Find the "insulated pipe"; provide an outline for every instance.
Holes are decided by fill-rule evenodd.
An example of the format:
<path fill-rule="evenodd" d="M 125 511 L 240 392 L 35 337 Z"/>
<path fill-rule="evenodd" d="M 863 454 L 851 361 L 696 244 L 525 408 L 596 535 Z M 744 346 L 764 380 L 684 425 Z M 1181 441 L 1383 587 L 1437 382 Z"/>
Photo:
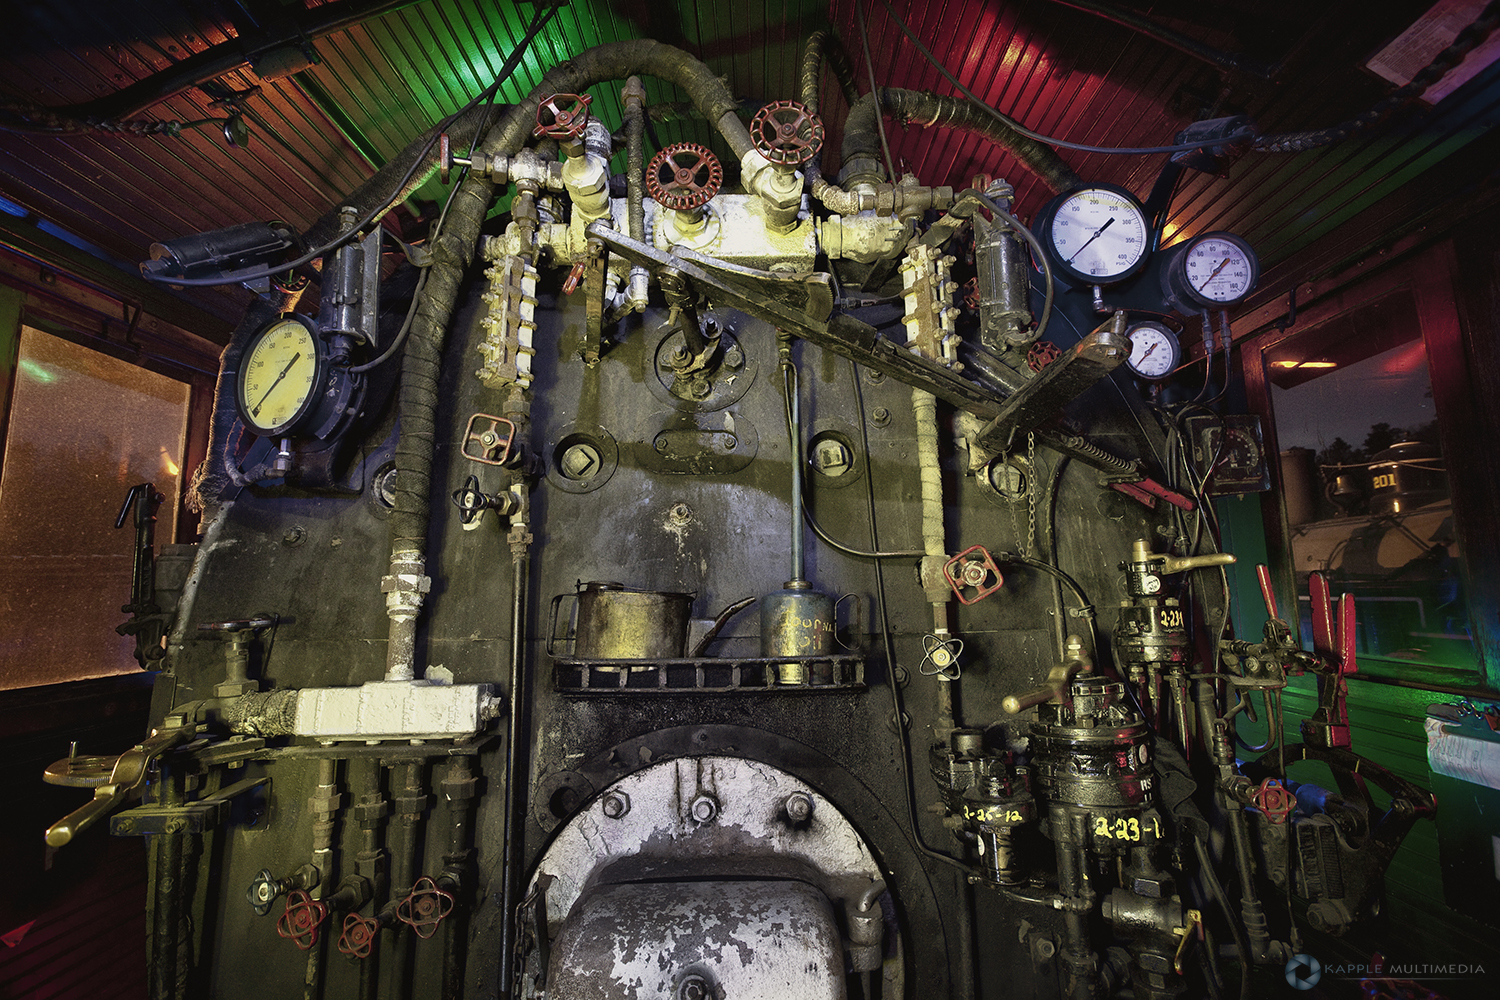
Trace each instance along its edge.
<path fill-rule="evenodd" d="M 935 395 L 921 389 L 912 389 L 912 402 L 916 425 L 916 442 L 922 501 L 922 534 L 925 553 L 922 569 L 922 580 L 925 593 L 934 607 L 934 628 L 942 633 L 947 631 L 947 605 L 952 592 L 943 580 L 941 566 L 947 559 L 945 536 L 941 470 L 938 447 L 938 433 Z"/>
<path fill-rule="evenodd" d="M 474 258 L 481 225 L 495 196 L 492 183 L 470 172 L 454 193 L 445 229 L 432 244 L 433 258 L 403 354 L 398 413 L 402 429 L 395 451 L 396 475 L 391 519 L 391 572 L 382 582 L 390 618 L 386 679 L 409 679 L 415 676 L 417 619 L 430 581 L 425 572 L 436 429 L 437 387 L 448 324 L 465 271 Z M 485 156 L 517 154 L 531 134 L 541 100 L 556 93 L 581 93 L 598 82 L 647 72 L 681 86 L 709 121 L 716 125 L 738 159 L 754 149 L 748 129 L 736 114 L 737 103 L 723 82 L 703 64 L 681 50 L 646 38 L 599 46 L 548 71 L 537 86 L 520 104 L 509 107 L 483 140 L 479 151 Z"/>
<path fill-rule="evenodd" d="M 924 127 L 953 128 L 983 137 L 1014 155 L 1023 167 L 1038 177 L 1054 193 L 1082 184 L 1082 180 L 1054 149 L 1024 136 L 959 98 L 896 88 L 880 88 L 880 99 L 884 112 L 899 121 Z M 872 178 L 877 184 L 884 174 L 879 161 L 878 125 L 874 95 L 866 94 L 851 108 L 844 126 L 841 179 L 845 182 Z"/>
<path fill-rule="evenodd" d="M 860 99 L 853 72 L 836 41 L 828 32 L 815 31 L 806 40 L 801 68 L 799 92 L 802 104 L 813 114 L 819 114 L 821 68 L 825 58 L 844 95 L 847 104 L 851 107 Z M 821 183 L 821 149 L 803 167 L 804 176 L 810 189 Z"/>
<path fill-rule="evenodd" d="M 645 155 L 644 148 L 646 116 L 644 87 L 639 77 L 631 75 L 621 93 L 626 117 L 627 149 L 627 212 L 629 236 L 635 240 L 645 242 L 644 187 Z M 649 272 L 636 264 L 630 271 L 627 294 L 628 305 L 633 311 L 640 312 L 647 308 L 649 295 Z"/>

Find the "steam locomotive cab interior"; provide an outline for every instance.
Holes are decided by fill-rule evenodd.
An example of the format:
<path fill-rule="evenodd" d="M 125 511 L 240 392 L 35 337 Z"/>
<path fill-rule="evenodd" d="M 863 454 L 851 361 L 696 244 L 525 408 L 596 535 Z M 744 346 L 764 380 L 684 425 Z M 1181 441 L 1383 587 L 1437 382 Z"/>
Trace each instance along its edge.
<path fill-rule="evenodd" d="M 1460 997 L 1493 995 L 1495 728 L 1492 432 L 1495 199 L 1485 179 L 1500 75 L 1483 54 L 1500 17 L 1482 3 L 1340 21 L 1349 12 L 1128 10 L 1113 4 L 784 4 L 743 29 L 724 5 L 339 3 L 207 5 L 184 52 L 85 102 L 21 92 L 51 39 L 124 66 L 144 36 L 183 37 L 181 11 L 112 42 L 27 14 L 0 116 L 6 222 L 0 533 L 12 551 L 0 703 L 27 808 L 6 839 L 18 873 L 1 929 L 15 997 L 101 991 L 64 943 L 96 949 L 122 995 L 177 998 L 899 998 Z M 174 162 L 191 189 L 199 155 L 271 169 L 212 212 L 166 208 L 149 243 L 110 235 L 99 188 L 70 209 L 60 165 L 110 154 L 134 198 Z M 416 78 L 447 88 L 396 127 L 365 106 Z M 336 166 L 286 115 L 296 106 L 361 160 Z M 99 486 L 65 508 L 37 486 L 71 471 Z M 112 557 L 84 554 L 83 523 L 107 526 Z M 81 329 L 117 295 L 136 318 Z M 1337 97 L 1301 114 L 1295 95 L 1337 83 Z M 35 671 L 88 661 L 67 683 Z M 138 274 L 109 268 L 131 246 Z"/>

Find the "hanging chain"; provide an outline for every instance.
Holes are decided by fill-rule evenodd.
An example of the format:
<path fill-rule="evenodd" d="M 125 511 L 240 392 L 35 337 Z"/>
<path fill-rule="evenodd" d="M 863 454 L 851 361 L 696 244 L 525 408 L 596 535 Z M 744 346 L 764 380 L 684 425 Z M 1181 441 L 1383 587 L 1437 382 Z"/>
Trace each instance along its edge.
<path fill-rule="evenodd" d="M 1028 532 L 1022 554 L 1031 557 L 1036 538 L 1037 491 L 1036 437 L 1034 432 L 1029 432 L 1027 438 L 1028 449 L 1027 453 L 1028 471 L 1027 493 L 1028 513 Z"/>

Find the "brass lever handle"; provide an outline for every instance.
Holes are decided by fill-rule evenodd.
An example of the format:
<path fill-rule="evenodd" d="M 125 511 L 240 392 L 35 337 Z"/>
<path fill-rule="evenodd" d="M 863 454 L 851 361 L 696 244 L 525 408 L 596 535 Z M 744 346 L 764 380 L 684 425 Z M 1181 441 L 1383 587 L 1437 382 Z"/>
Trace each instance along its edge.
<path fill-rule="evenodd" d="M 1227 553 L 1215 553 L 1195 556 L 1185 556 L 1181 557 L 1162 554 L 1152 556 L 1153 560 L 1161 560 L 1161 574 L 1173 574 L 1199 568 L 1234 564 L 1237 560 L 1235 555 Z"/>
<path fill-rule="evenodd" d="M 1054 666 L 1041 686 L 1024 693 L 1005 697 L 1002 702 L 1002 708 L 1007 714 L 1016 715 L 1036 705 L 1055 699 L 1061 699 L 1073 677 L 1080 672 L 1091 672 L 1093 668 L 1090 658 L 1083 653 L 1081 641 L 1078 636 L 1069 636 L 1067 644 L 1069 659 Z"/>
<path fill-rule="evenodd" d="M 107 781 L 96 788 L 94 798 L 52 825 L 46 832 L 46 843 L 55 848 L 66 845 L 80 832 L 108 814 L 143 785 L 153 760 L 163 752 L 191 738 L 195 731 L 193 726 L 154 731 L 148 739 L 115 759 Z M 65 771 L 69 763 L 67 759 L 50 766 L 49 772 Z"/>

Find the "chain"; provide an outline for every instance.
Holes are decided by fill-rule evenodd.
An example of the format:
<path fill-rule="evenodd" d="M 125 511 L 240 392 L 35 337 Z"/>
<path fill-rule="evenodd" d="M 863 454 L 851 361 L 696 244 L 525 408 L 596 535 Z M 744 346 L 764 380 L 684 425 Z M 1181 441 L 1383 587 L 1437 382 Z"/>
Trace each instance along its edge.
<path fill-rule="evenodd" d="M 1022 551 L 1023 555 L 1031 556 L 1036 537 L 1037 491 L 1036 437 L 1034 432 L 1029 432 L 1027 439 L 1028 449 L 1027 453 L 1028 469 L 1027 495 L 1028 513 L 1028 533 Z"/>

